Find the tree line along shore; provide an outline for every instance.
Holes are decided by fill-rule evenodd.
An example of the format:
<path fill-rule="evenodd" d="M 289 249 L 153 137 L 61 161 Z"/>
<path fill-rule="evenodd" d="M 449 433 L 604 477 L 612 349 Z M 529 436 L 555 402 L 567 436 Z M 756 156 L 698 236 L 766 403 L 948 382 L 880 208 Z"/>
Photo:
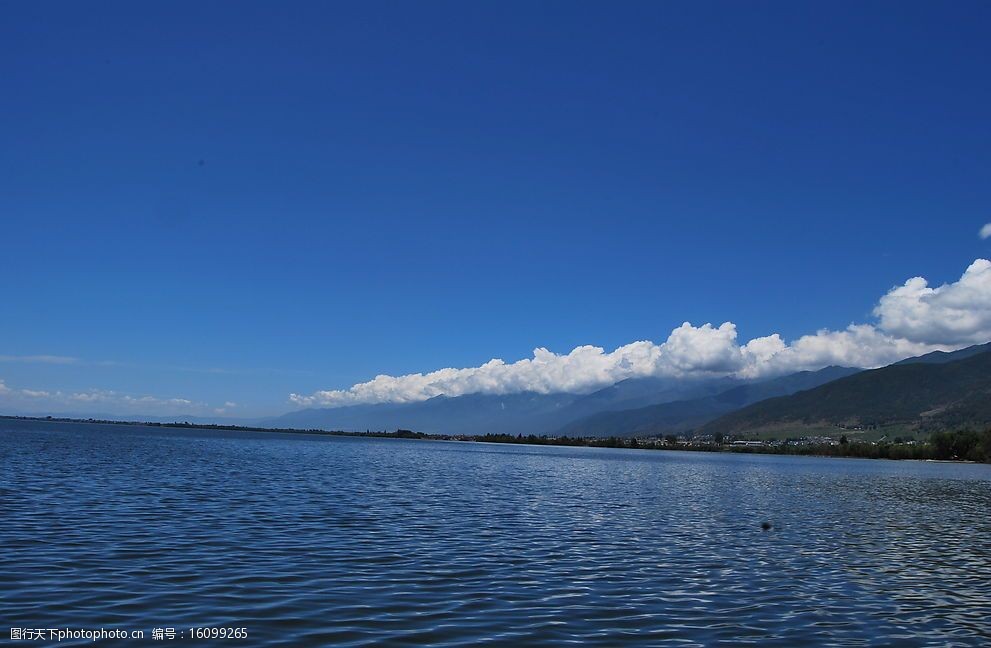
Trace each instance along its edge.
<path fill-rule="evenodd" d="M 991 428 L 981 429 L 967 428 L 949 431 L 933 431 L 922 441 L 895 439 L 888 441 L 862 441 L 849 439 L 844 435 L 838 440 L 822 438 L 796 438 L 760 441 L 722 437 L 699 439 L 672 435 L 644 437 L 559 437 L 518 434 L 450 435 L 425 433 L 402 429 L 391 431 L 343 431 L 193 423 L 189 422 L 150 422 L 56 417 L 0 416 L 0 419 L 49 422 L 231 431 L 358 437 L 415 439 L 553 446 L 708 452 L 725 452 L 909 460 L 965 461 L 991 463 Z"/>
<path fill-rule="evenodd" d="M 724 452 L 860 458 L 904 460 L 931 460 L 991 463 L 991 428 L 981 431 L 967 429 L 961 430 L 932 432 L 925 441 L 905 441 L 899 440 L 876 442 L 850 440 L 843 436 L 837 441 L 811 441 L 802 438 L 762 441 L 728 439 L 720 440 L 697 440 L 668 437 L 632 438 L 609 437 L 605 438 L 553 438 L 541 436 L 484 435 L 463 439 L 483 442 L 546 445 L 709 452 Z"/>

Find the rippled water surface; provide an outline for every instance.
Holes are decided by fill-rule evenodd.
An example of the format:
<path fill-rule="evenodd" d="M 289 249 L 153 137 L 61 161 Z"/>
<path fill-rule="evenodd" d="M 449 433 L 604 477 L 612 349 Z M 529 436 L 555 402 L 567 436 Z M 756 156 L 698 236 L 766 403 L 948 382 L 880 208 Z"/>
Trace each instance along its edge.
<path fill-rule="evenodd" d="M 156 627 L 246 627 L 249 639 L 216 642 L 223 645 L 597 645 L 903 645 L 991 646 L 991 466 L 433 442 L 0 421 L 0 623 L 10 627 L 152 629 Z"/>

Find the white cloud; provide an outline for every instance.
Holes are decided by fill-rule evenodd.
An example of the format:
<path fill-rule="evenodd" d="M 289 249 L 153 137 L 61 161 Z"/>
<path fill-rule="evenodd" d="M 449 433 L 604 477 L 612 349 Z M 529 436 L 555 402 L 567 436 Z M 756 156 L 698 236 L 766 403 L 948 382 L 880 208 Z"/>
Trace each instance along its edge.
<path fill-rule="evenodd" d="M 981 239 L 986 239 L 991 238 L 991 223 L 987 223 L 980 229 L 979 235 Z"/>
<path fill-rule="evenodd" d="M 149 395 L 132 395 L 109 390 L 94 389 L 84 391 L 68 392 L 9 387 L 0 379 L 0 405 L 12 408 L 21 407 L 33 412 L 46 410 L 52 412 L 119 414 L 150 415 L 164 416 L 203 413 L 210 411 L 206 404 L 185 398 L 166 398 Z"/>
<path fill-rule="evenodd" d="M 171 406 L 185 407 L 195 404 L 193 400 L 182 398 L 161 398 L 149 395 L 141 396 L 134 396 L 120 393 L 110 390 L 90 390 L 90 391 L 70 393 L 65 397 L 70 401 L 86 403 L 109 403 L 115 405 L 151 407 Z"/>
<path fill-rule="evenodd" d="M 608 352 L 597 346 L 581 346 L 564 355 L 541 348 L 534 349 L 533 357 L 509 363 L 497 358 L 477 367 L 444 369 L 400 376 L 381 375 L 347 389 L 318 391 L 311 395 L 290 394 L 290 400 L 300 406 L 338 406 L 361 403 L 416 402 L 440 395 L 457 396 L 473 393 L 505 394 L 527 391 L 584 393 L 625 379 L 646 376 L 667 376 L 679 378 L 727 375 L 758 377 L 833 365 L 875 367 L 934 350 L 949 350 L 991 339 L 991 262 L 978 258 L 957 282 L 930 289 L 925 279 L 914 278 L 890 290 L 880 300 L 874 312 L 878 324 L 852 324 L 842 331 L 822 330 L 787 343 L 777 334 L 753 339 L 740 346 L 735 323 L 695 326 L 687 322 L 672 331 L 663 344 L 640 340 Z"/>
<path fill-rule="evenodd" d="M 302 404 L 328 403 L 343 404 L 349 403 L 408 402 L 423 400 L 439 395 L 455 396 L 478 392 L 491 393 L 582 391 L 595 385 L 610 384 L 627 377 L 652 374 L 656 358 L 656 345 L 647 341 L 628 344 L 608 354 L 601 347 L 579 346 L 566 355 L 555 354 L 544 348 L 535 348 L 533 357 L 508 364 L 500 359 L 494 359 L 478 367 L 457 369 L 447 368 L 424 374 L 420 373 L 397 377 L 381 375 L 370 381 L 358 384 L 347 390 L 322 391 L 309 397 L 292 394 L 292 401 Z"/>
<path fill-rule="evenodd" d="M 991 260 L 977 259 L 967 269 L 959 281 L 931 288 L 923 277 L 916 277 L 893 289 L 881 299 L 873 313 L 879 318 L 879 326 L 889 334 L 915 342 L 949 345 L 960 345 L 986 342 L 991 336 Z"/>
<path fill-rule="evenodd" d="M 213 412 L 216 414 L 226 414 L 229 410 L 237 407 L 237 403 L 230 401 L 226 401 L 222 407 L 214 408 Z"/>
<path fill-rule="evenodd" d="M 890 336 L 870 324 L 852 324 L 842 331 L 821 330 L 814 334 L 803 336 L 788 345 L 782 344 L 781 348 L 775 353 L 748 365 L 745 370 L 737 373 L 743 377 L 752 377 L 806 370 L 813 370 L 832 365 L 855 367 L 878 367 L 908 357 L 947 347 L 914 342 Z"/>

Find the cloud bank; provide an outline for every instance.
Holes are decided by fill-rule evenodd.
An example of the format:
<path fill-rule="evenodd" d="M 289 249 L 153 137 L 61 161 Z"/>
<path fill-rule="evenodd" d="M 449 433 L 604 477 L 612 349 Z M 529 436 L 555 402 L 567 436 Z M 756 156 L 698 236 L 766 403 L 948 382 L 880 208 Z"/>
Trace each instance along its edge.
<path fill-rule="evenodd" d="M 636 341 L 609 352 L 597 346 L 581 346 L 564 355 L 541 348 L 534 349 L 533 356 L 510 363 L 495 358 L 478 367 L 452 368 L 400 376 L 381 375 L 347 389 L 318 391 L 310 395 L 290 394 L 290 401 L 300 406 L 331 407 L 367 403 L 404 403 L 420 401 L 441 395 L 458 396 L 474 393 L 503 394 L 530 391 L 540 393 L 584 393 L 625 379 L 650 376 L 685 378 L 714 376 L 763 377 L 833 365 L 874 367 L 935 350 L 950 350 L 991 340 L 991 261 L 977 258 L 957 281 L 932 288 L 923 277 L 913 277 L 882 296 L 873 312 L 877 323 L 853 324 L 840 331 L 821 330 L 788 343 L 775 333 L 739 344 L 735 323 L 693 325 L 687 321 L 673 330 L 664 342 Z"/>

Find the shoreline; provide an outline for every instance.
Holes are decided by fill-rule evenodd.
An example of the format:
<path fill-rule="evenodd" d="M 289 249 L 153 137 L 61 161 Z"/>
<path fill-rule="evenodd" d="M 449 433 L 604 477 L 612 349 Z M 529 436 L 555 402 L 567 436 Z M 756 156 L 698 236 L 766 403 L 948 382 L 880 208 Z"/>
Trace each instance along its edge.
<path fill-rule="evenodd" d="M 785 441 L 774 444 L 735 446 L 731 444 L 682 441 L 671 443 L 660 437 L 644 439 L 632 437 L 553 437 L 530 435 L 461 435 L 431 434 L 401 429 L 394 431 L 355 431 L 231 425 L 179 422 L 134 421 L 47 416 L 0 415 L 0 421 L 7 420 L 58 423 L 168 428 L 181 429 L 345 437 L 443 441 L 498 444 L 604 448 L 638 450 L 804 456 L 938 462 L 947 463 L 991 463 L 984 461 L 953 457 L 939 457 L 933 445 L 927 442 L 915 444 L 882 444 L 858 441 L 830 444 L 789 444 Z"/>

